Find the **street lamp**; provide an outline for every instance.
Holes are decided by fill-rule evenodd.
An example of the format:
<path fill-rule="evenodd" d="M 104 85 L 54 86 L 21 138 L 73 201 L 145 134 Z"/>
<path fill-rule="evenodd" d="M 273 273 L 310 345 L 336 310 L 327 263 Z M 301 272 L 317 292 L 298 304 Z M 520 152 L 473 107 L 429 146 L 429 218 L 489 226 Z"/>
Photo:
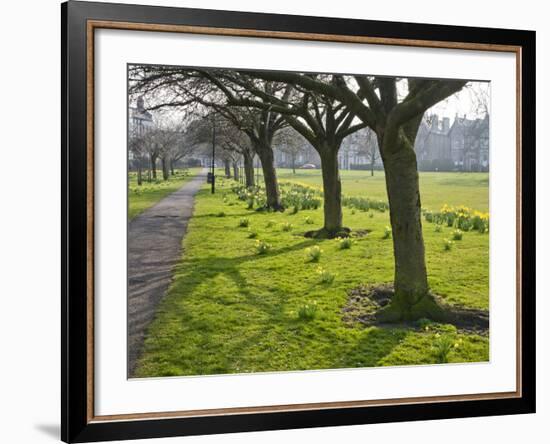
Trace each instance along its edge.
<path fill-rule="evenodd" d="M 216 129 L 215 116 L 213 112 L 212 115 L 212 150 L 211 173 L 211 193 L 214 194 L 215 192 L 215 157 L 216 135 Z"/>

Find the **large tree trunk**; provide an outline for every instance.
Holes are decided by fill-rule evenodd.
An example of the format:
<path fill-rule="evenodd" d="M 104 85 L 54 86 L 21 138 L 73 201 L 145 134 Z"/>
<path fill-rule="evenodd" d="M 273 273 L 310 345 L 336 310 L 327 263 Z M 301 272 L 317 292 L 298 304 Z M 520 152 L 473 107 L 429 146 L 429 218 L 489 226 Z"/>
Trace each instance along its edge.
<path fill-rule="evenodd" d="M 323 185 L 324 205 L 324 229 L 328 237 L 333 237 L 340 234 L 344 231 L 342 224 L 341 184 L 338 163 L 338 147 L 328 146 L 320 150 Z"/>
<path fill-rule="evenodd" d="M 233 168 L 233 178 L 235 181 L 239 181 L 239 167 L 237 162 L 233 162 L 232 166 Z"/>
<path fill-rule="evenodd" d="M 276 171 L 274 164 L 274 157 L 272 147 L 265 145 L 257 146 L 257 152 L 260 159 L 263 173 L 266 193 L 267 204 L 267 208 L 277 211 L 282 211 L 284 209 L 281 203 Z"/>
<path fill-rule="evenodd" d="M 225 174 L 226 178 L 231 178 L 231 167 L 229 159 L 224 159 L 224 166 Z"/>
<path fill-rule="evenodd" d="M 171 158 L 169 163 L 170 165 L 170 174 L 173 176 L 175 174 L 174 169 L 174 160 L 172 159 Z"/>
<path fill-rule="evenodd" d="M 167 181 L 169 177 L 168 162 L 167 156 L 162 156 L 161 159 L 161 164 L 162 170 L 163 180 Z"/>
<path fill-rule="evenodd" d="M 253 156 L 248 153 L 243 154 L 244 162 L 244 168 L 245 184 L 247 188 L 252 187 L 255 185 L 254 171 L 253 160 Z"/>
<path fill-rule="evenodd" d="M 393 322 L 415 320 L 422 318 L 441 319 L 442 315 L 442 310 L 429 292 L 421 218 L 421 205 L 416 157 L 413 149 L 400 139 L 399 143 L 403 145 L 389 154 L 385 153 L 383 157 L 386 179 L 386 185 L 389 202 L 395 266 L 394 285 L 394 295 L 390 304 L 379 312 L 379 318 L 383 321 Z"/>

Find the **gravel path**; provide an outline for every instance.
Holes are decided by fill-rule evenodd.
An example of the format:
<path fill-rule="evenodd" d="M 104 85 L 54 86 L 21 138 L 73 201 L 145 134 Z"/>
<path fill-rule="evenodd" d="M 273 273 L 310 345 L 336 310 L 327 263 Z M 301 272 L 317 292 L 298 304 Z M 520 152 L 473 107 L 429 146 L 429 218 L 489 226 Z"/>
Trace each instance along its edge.
<path fill-rule="evenodd" d="M 195 195 L 203 184 L 206 177 L 205 170 L 186 183 L 182 187 L 136 217 L 129 223 L 128 232 L 128 377 L 133 377 L 137 360 L 140 354 L 147 327 L 155 315 L 157 306 L 171 283 L 173 267 L 181 257 L 181 242 L 186 232 L 188 223 L 193 214 Z"/>

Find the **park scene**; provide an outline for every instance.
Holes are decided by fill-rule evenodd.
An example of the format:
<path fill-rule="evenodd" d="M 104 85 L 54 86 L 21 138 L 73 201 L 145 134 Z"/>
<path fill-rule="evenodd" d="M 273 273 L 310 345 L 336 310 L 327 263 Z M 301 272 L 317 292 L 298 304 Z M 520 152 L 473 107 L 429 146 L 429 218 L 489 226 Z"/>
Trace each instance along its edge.
<path fill-rule="evenodd" d="M 128 67 L 128 376 L 133 378 L 315 370 L 393 366 L 489 362 L 489 197 L 490 83 L 480 81 L 225 69 L 135 64 Z"/>

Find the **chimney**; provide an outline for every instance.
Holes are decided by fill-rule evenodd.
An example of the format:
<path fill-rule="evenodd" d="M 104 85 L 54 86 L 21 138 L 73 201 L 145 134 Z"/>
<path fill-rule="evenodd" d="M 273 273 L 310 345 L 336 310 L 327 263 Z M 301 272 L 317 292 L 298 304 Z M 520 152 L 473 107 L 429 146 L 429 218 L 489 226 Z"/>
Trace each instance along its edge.
<path fill-rule="evenodd" d="M 144 110 L 144 101 L 143 96 L 139 96 L 137 100 L 137 108 L 139 112 L 143 112 Z"/>
<path fill-rule="evenodd" d="M 442 120 L 443 129 L 442 127 L 442 129 L 445 133 L 449 131 L 450 125 L 450 120 L 448 117 L 444 117 Z"/>

